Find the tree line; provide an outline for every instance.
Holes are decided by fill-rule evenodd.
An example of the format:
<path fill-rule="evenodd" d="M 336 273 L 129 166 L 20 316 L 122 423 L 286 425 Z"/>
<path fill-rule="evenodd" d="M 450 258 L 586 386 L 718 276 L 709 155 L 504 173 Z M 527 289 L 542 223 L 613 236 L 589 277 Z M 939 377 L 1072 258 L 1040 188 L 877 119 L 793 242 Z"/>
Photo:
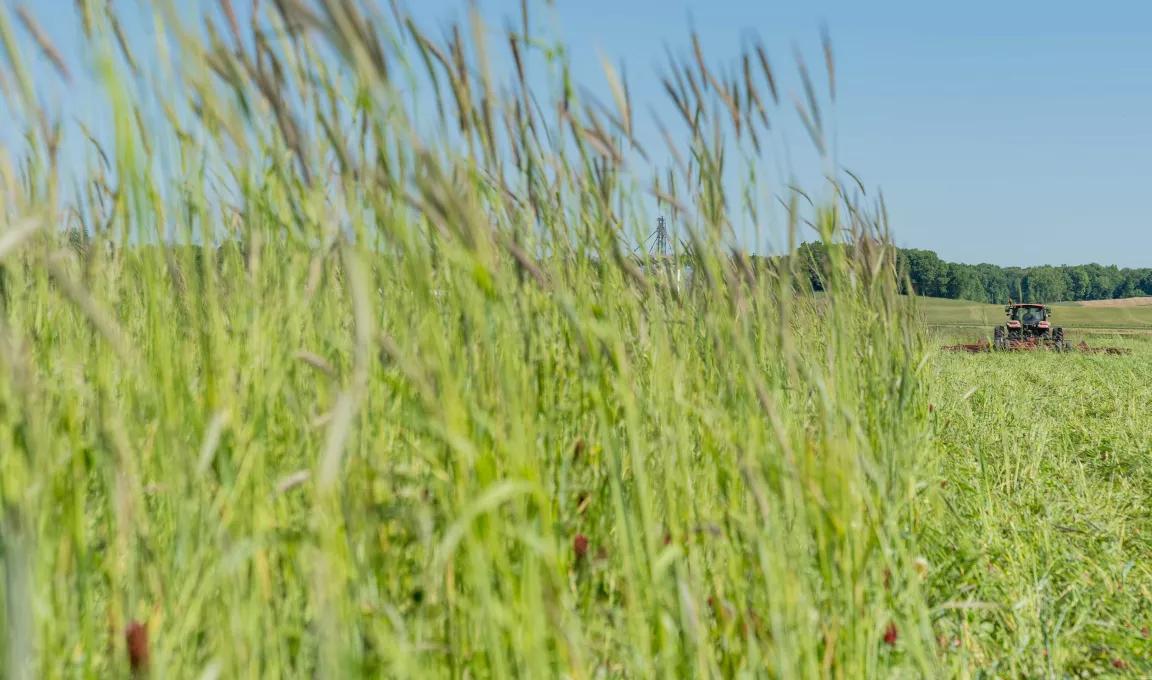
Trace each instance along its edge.
<path fill-rule="evenodd" d="M 1099 300 L 1152 295 L 1152 268 L 1121 268 L 1096 264 L 1023 267 L 1003 267 L 991 264 L 964 264 L 944 261 L 931 250 L 897 248 L 898 269 L 916 295 L 1001 304 L 1011 301 L 1026 302 L 1051 302 L 1071 300 Z M 820 289 L 821 269 L 827 260 L 825 243 L 803 243 L 796 254 L 806 268 L 814 288 Z"/>

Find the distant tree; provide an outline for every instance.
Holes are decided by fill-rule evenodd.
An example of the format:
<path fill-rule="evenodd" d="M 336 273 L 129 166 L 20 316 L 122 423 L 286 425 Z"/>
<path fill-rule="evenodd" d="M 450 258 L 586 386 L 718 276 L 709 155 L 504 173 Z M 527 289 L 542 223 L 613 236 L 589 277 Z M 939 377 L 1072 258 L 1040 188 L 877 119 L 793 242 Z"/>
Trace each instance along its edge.
<path fill-rule="evenodd" d="M 1058 301 L 1067 299 L 1067 285 L 1064 278 L 1056 268 L 1051 266 L 1031 268 L 1026 278 L 1026 302 L 1045 302 Z"/>
<path fill-rule="evenodd" d="M 915 293 L 923 296 L 946 297 L 949 274 L 946 264 L 938 257 L 936 253 L 928 250 L 908 249 L 902 251 L 903 256 L 902 269 L 906 271 Z"/>
<path fill-rule="evenodd" d="M 823 290 L 824 274 L 827 270 L 828 261 L 827 246 L 822 242 L 806 243 L 801 244 L 797 251 L 797 266 L 807 277 L 812 289 L 818 291 Z"/>
<path fill-rule="evenodd" d="M 965 299 L 977 301 L 985 300 L 988 296 L 987 292 L 975 267 L 961 264 L 947 264 L 948 275 L 944 297 L 955 299 Z"/>
<path fill-rule="evenodd" d="M 1120 273 L 1120 282 L 1114 290 L 1112 295 L 1116 298 L 1136 297 L 1142 295 L 1141 280 L 1141 274 L 1139 270 L 1124 269 Z"/>
<path fill-rule="evenodd" d="M 997 304 L 1004 303 L 1012 296 L 1008 273 L 1004 269 L 990 264 L 985 264 L 976 265 L 976 270 L 981 282 L 984 295 L 978 301 Z"/>
<path fill-rule="evenodd" d="M 986 263 L 974 265 L 951 263 L 941 260 L 935 252 L 921 249 L 897 249 L 898 270 L 910 287 L 906 292 L 923 296 L 942 297 L 1000 304 L 1010 301 L 1048 302 L 1053 301 L 1106 299 L 1152 294 L 1152 268 L 1126 269 L 1098 264 L 1026 267 L 1003 267 Z M 828 247 L 819 243 L 804 243 L 796 253 L 798 265 L 815 290 L 822 289 L 823 273 L 827 269 Z"/>
<path fill-rule="evenodd" d="M 1067 274 L 1069 294 L 1070 299 L 1077 300 L 1081 300 L 1088 299 L 1092 290 L 1092 282 L 1090 274 L 1085 267 L 1081 266 L 1067 267 Z"/>
<path fill-rule="evenodd" d="M 1093 273 L 1092 279 L 1091 296 L 1087 299 L 1112 299 L 1120 282 L 1120 273 L 1117 267 L 1113 266 L 1105 267 L 1095 264 L 1088 265 L 1089 271 Z"/>

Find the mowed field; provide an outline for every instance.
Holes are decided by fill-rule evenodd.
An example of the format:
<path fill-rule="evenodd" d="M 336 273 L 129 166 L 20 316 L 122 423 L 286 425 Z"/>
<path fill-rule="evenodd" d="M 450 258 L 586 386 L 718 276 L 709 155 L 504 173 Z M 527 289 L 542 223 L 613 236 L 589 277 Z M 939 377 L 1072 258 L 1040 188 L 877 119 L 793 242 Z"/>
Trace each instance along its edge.
<path fill-rule="evenodd" d="M 1148 677 L 1152 596 L 1152 516 L 1147 500 L 1152 492 L 1152 425 L 1145 415 L 1152 400 L 1152 336 L 1114 334 L 1095 343 L 1132 348 L 1133 354 L 1124 357 L 1040 352 L 1004 354 L 936 353 L 931 362 L 937 496 L 931 507 L 931 591 L 954 593 L 959 601 L 938 606 L 937 630 L 949 639 L 958 676 L 975 667 L 990 671 L 992 677 Z M 961 337 L 962 330 L 933 334 L 933 338 Z"/>

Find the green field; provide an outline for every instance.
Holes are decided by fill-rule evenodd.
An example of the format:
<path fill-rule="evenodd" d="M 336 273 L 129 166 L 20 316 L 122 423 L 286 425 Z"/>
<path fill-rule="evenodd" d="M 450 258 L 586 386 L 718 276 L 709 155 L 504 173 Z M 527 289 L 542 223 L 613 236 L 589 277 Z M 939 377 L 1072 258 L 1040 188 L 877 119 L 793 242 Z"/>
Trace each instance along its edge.
<path fill-rule="evenodd" d="M 1035 678 L 1152 676 L 1152 419 L 1152 341 L 1139 334 L 1114 339 L 1133 355 L 940 353 L 937 335 L 1000 321 L 998 307 L 920 300 L 929 328 L 902 296 L 882 202 L 859 197 L 854 179 L 805 194 L 779 188 L 792 241 L 805 223 L 831 244 L 821 295 L 791 258 L 758 273 L 728 239 L 741 200 L 721 178 L 727 163 L 772 164 L 770 116 L 801 109 L 818 154 L 831 147 L 818 112 L 833 96 L 805 70 L 805 96 L 774 107 L 775 77 L 750 46 L 737 84 L 702 53 L 670 67 L 668 111 L 681 116 L 669 156 L 692 161 L 653 168 L 629 137 L 634 106 L 618 72 L 606 67 L 613 101 L 585 107 L 559 45 L 546 37 L 421 27 L 398 7 L 374 15 L 355 2 L 264 2 L 252 27 L 223 19 L 210 31 L 194 30 L 156 1 L 157 45 L 126 44 L 108 12 L 86 12 L 87 46 L 112 126 L 64 163 L 55 121 L 66 117 L 39 95 L 25 62 L 60 55 L 35 31 L 17 41 L 14 13 L 0 7 L 4 99 L 23 141 L 0 156 L 0 671 L 4 678 L 194 677 L 409 678 Z M 632 250 L 647 235 L 652 197 L 684 231 L 691 279 Z M 1060 307 L 1056 321 L 1117 330 L 1146 312 Z M 519 69 L 493 75 L 487 55 L 498 48 L 504 61 L 550 74 L 552 88 L 532 87 Z M 752 172 L 740 197 L 765 189 Z"/>
<path fill-rule="evenodd" d="M 1149 629 L 1152 624 L 1152 513 L 1146 503 L 1152 488 L 1152 430 L 1143 414 L 1152 396 L 1152 343 L 1143 337 L 1110 340 L 1109 344 L 1133 348 L 1132 356 L 1114 357 L 1035 353 L 1020 355 L 940 354 L 932 361 L 935 445 L 939 497 L 931 504 L 933 557 L 938 563 L 930 578 L 938 593 L 963 591 L 961 609 L 943 613 L 938 622 L 960 641 L 952 653 L 964 658 L 958 668 L 984 667 L 997 677 L 1077 677 L 1077 673 L 1146 676 L 1152 672 Z"/>
<path fill-rule="evenodd" d="M 1152 331 L 1152 305 L 1106 306 L 1097 306 L 1093 303 L 1064 302 L 1052 304 L 1052 322 L 1071 330 L 1097 330 L 1143 332 Z M 990 336 L 992 326 L 1004 323 L 1004 306 L 938 298 L 919 298 L 918 303 L 922 318 L 930 325 L 945 327 L 963 327 L 984 328 L 986 334 Z"/>

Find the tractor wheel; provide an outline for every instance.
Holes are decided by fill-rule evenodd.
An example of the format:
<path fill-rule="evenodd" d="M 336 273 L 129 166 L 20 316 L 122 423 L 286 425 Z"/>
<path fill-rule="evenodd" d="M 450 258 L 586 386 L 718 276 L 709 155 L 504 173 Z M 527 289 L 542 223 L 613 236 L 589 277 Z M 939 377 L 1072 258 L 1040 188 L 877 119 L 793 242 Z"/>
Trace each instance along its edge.
<path fill-rule="evenodd" d="M 1006 349 L 1005 329 L 999 326 L 994 329 L 994 348 L 997 350 L 1002 350 Z"/>
<path fill-rule="evenodd" d="M 1067 351 L 1067 346 L 1065 342 L 1064 335 L 1062 327 L 1058 327 L 1053 330 L 1053 338 L 1057 351 Z"/>

